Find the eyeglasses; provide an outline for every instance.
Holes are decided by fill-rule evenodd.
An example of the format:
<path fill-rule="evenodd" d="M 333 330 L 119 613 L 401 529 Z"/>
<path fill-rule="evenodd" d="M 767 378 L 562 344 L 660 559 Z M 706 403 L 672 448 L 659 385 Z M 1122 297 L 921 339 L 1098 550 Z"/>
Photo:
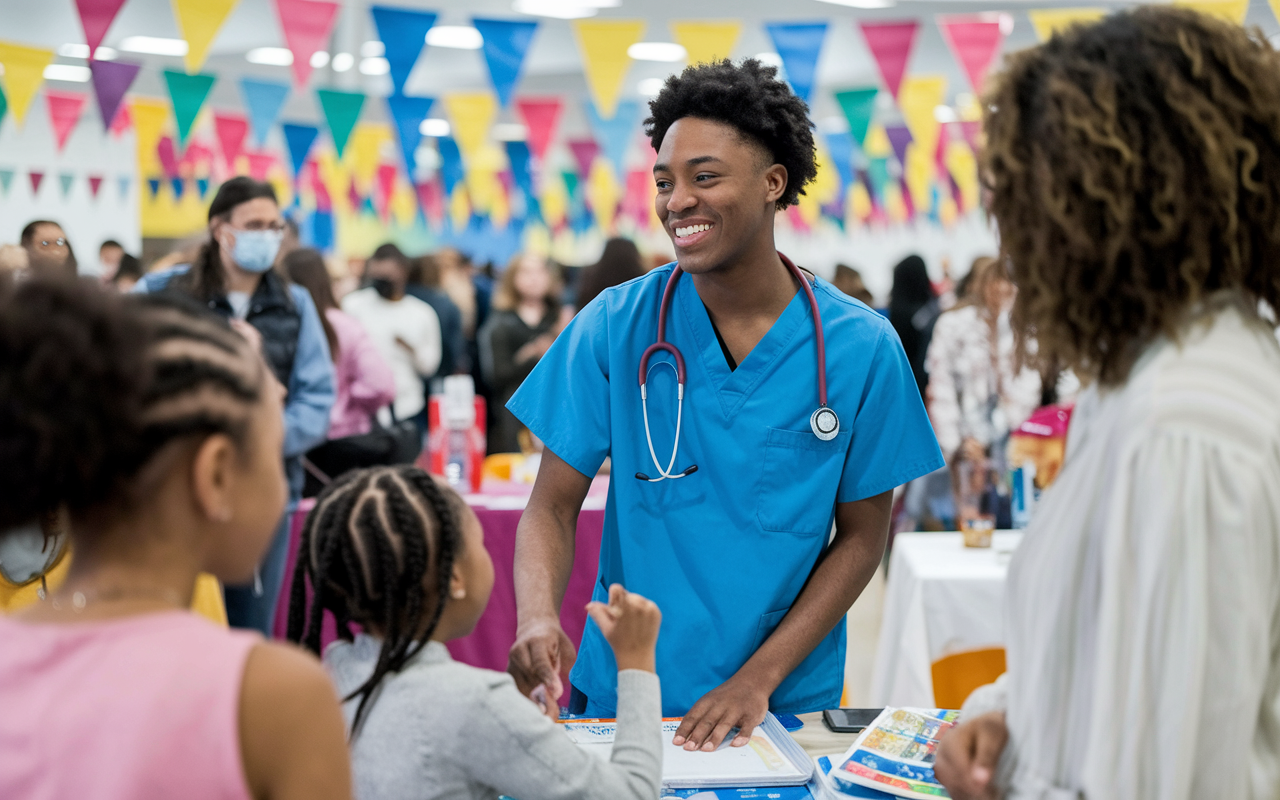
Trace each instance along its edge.
<path fill-rule="evenodd" d="M 62 237 L 51 240 L 42 240 L 37 243 L 43 248 L 55 247 L 67 247 L 67 240 Z"/>

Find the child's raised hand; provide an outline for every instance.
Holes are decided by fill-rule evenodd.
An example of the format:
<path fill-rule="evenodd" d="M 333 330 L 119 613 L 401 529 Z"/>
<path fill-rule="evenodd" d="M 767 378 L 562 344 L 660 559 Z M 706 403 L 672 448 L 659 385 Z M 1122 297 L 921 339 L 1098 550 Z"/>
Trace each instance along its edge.
<path fill-rule="evenodd" d="M 655 603 L 640 595 L 628 592 L 619 584 L 614 584 L 610 587 L 608 604 L 593 601 L 586 606 L 587 611 L 613 649 L 619 670 L 637 669 L 655 672 L 655 649 L 662 617 L 661 612 Z"/>

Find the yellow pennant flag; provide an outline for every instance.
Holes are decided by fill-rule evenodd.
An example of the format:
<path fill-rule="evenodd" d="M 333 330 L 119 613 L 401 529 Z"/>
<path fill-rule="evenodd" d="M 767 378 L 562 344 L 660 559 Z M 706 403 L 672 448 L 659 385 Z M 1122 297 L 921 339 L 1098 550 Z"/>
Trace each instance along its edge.
<path fill-rule="evenodd" d="M 372 185 L 378 167 L 383 161 L 397 158 L 399 153 L 395 151 L 390 128 L 384 124 L 378 123 L 360 123 L 353 132 L 346 148 L 352 172 L 358 185 L 364 190 Z"/>
<path fill-rule="evenodd" d="M 948 147 L 944 158 L 946 167 L 960 190 L 962 202 L 966 212 L 974 210 L 980 202 L 980 195 L 977 164 L 973 153 L 967 145 L 961 142 L 952 142 Z"/>
<path fill-rule="evenodd" d="M 470 219 L 471 207 L 465 187 L 460 183 L 455 187 L 451 197 L 449 211 L 455 230 L 461 230 L 466 227 Z"/>
<path fill-rule="evenodd" d="M 403 179 L 397 178 L 390 205 L 391 212 L 398 226 L 402 228 L 408 228 L 412 226 L 416 217 L 417 205 L 416 193 Z"/>
<path fill-rule="evenodd" d="M 886 187 L 884 201 L 885 205 L 885 209 L 891 221 L 902 223 L 907 221 L 907 209 L 899 184 L 895 182 Z"/>
<path fill-rule="evenodd" d="M 464 158 L 469 160 L 479 152 L 487 140 L 492 123 L 498 109 L 496 99 L 491 92 L 447 93 L 444 99 L 446 109 L 452 128 L 453 137 L 457 142 Z"/>
<path fill-rule="evenodd" d="M 870 127 L 865 144 L 864 150 L 868 157 L 877 158 L 886 158 L 894 154 L 893 148 L 883 125 L 876 123 Z"/>
<path fill-rule="evenodd" d="M 640 20 L 621 20 L 593 21 L 577 20 L 574 25 L 588 84 L 594 104 L 603 119 L 611 119 L 615 116 L 617 102 L 624 79 L 631 63 L 627 50 L 633 44 L 639 42 L 645 28 L 645 22 Z"/>
<path fill-rule="evenodd" d="M 565 220 L 568 208 L 568 196 L 562 180 L 553 177 L 545 182 L 539 201 L 543 217 L 547 224 L 554 228 L 560 226 Z"/>
<path fill-rule="evenodd" d="M 508 196 L 494 175 L 494 188 L 493 199 L 489 211 L 490 218 L 494 226 L 498 228 L 505 228 L 511 220 L 511 210 Z"/>
<path fill-rule="evenodd" d="M 1243 25 L 1249 6 L 1249 0 L 1177 0 L 1174 4 L 1179 7 L 1186 8 L 1239 25 Z"/>
<path fill-rule="evenodd" d="M 1106 16 L 1107 12 L 1104 8 L 1081 8 L 1050 9 L 1029 11 L 1028 16 L 1041 42 L 1047 41 L 1055 34 L 1064 31 L 1074 25 L 1096 22 Z"/>
<path fill-rule="evenodd" d="M 958 216 L 958 208 L 952 196 L 948 193 L 944 193 L 940 199 L 938 213 L 939 219 L 942 225 L 947 228 L 953 226 Z"/>
<path fill-rule="evenodd" d="M 816 143 L 816 167 L 817 171 L 813 181 L 806 189 L 807 195 L 811 195 L 819 204 L 829 203 L 837 199 L 841 188 L 841 184 L 838 172 L 834 169 L 828 152 L 820 143 Z"/>
<path fill-rule="evenodd" d="M 336 153 L 330 149 L 317 149 L 315 157 L 318 166 L 320 179 L 328 193 L 335 209 L 341 212 L 350 210 L 348 191 L 350 176 L 342 164 L 336 157 Z"/>
<path fill-rule="evenodd" d="M 465 181 L 471 206 L 478 213 L 492 213 L 498 195 L 503 192 L 497 176 L 506 164 L 502 150 L 492 143 L 483 146 L 470 157 L 466 166 Z"/>
<path fill-rule="evenodd" d="M 946 85 L 946 77 L 939 75 L 909 76 L 902 82 L 898 100 L 905 122 L 911 132 L 913 144 L 923 153 L 933 154 L 937 147 L 940 125 L 935 115 L 935 110 L 944 100 Z"/>
<path fill-rule="evenodd" d="M 185 56 L 185 65 L 188 73 L 198 73 L 205 61 L 210 47 L 224 22 L 240 0 L 172 0 L 173 9 L 182 37 L 188 42 L 188 50 Z"/>
<path fill-rule="evenodd" d="M 23 123 L 27 109 L 44 80 L 43 71 L 54 59 L 54 51 L 5 42 L 0 42 L 0 63 L 4 69 L 4 87 L 10 109 L 19 125 Z"/>
<path fill-rule="evenodd" d="M 863 182 L 859 180 L 850 188 L 848 198 L 850 211 L 857 220 L 862 221 L 870 217 L 873 209 L 871 198 Z"/>
<path fill-rule="evenodd" d="M 144 177 L 159 175 L 162 170 L 157 151 L 159 141 L 169 119 L 170 104 L 162 100 L 143 98 L 133 98 L 129 105 L 130 116 L 135 133 L 138 156 L 138 169 Z"/>
<path fill-rule="evenodd" d="M 932 187 L 936 161 L 931 150 L 924 149 L 913 142 L 908 148 L 906 155 L 906 164 L 904 170 L 905 181 L 917 214 L 923 215 L 932 209 Z"/>
<path fill-rule="evenodd" d="M 711 63 L 732 57 L 732 52 L 741 32 L 741 22 L 733 21 L 700 22 L 690 21 L 675 21 L 670 24 L 677 43 L 684 47 L 687 52 L 687 64 L 692 65 L 703 63 Z"/>
<path fill-rule="evenodd" d="M 611 169 L 603 159 L 595 159 L 588 181 L 587 193 L 598 229 L 603 234 L 608 235 L 614 232 L 616 213 L 621 197 L 619 187 Z"/>

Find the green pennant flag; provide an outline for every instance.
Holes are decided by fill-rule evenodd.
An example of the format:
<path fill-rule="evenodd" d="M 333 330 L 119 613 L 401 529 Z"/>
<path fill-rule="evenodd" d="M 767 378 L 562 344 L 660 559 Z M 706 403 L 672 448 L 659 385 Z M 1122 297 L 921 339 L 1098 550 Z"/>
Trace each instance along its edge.
<path fill-rule="evenodd" d="M 8 106 L 7 98 L 2 88 L 0 88 L 0 122 L 2 122 L 7 112 Z"/>
<path fill-rule="evenodd" d="M 864 149 L 865 142 L 873 116 L 878 87 L 853 89 L 836 93 L 835 96 L 850 126 L 850 131 L 856 143 L 860 149 Z"/>
<path fill-rule="evenodd" d="M 561 173 L 570 202 L 576 197 L 579 183 L 579 178 L 577 172 L 570 170 L 566 170 Z"/>
<path fill-rule="evenodd" d="M 61 173 L 59 176 L 62 197 L 65 199 L 68 195 L 74 183 L 75 177 L 73 173 Z"/>
<path fill-rule="evenodd" d="M 317 93 L 338 157 L 342 158 L 347 142 L 360 114 L 365 97 L 362 93 L 323 89 L 316 89 Z"/>
<path fill-rule="evenodd" d="M 184 147 L 192 127 L 216 79 L 214 74 L 200 74 L 190 75 L 180 72 L 165 69 L 164 74 L 169 92 L 179 137 L 179 148 Z"/>
<path fill-rule="evenodd" d="M 7 196 L 15 174 L 15 170 L 11 169 L 0 169 L 0 193 Z"/>

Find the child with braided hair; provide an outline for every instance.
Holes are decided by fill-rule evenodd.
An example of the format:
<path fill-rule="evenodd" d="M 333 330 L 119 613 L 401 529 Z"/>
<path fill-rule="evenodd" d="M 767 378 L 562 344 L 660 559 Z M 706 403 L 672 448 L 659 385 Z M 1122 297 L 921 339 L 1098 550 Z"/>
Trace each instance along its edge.
<path fill-rule="evenodd" d="M 541 710 L 519 692 L 510 676 L 453 662 L 443 642 L 470 634 L 486 606 L 495 576 L 478 518 L 453 491 L 414 466 L 393 466 L 351 471 L 321 492 L 302 534 L 290 605 L 289 638 L 318 653 L 323 613 L 333 613 L 342 640 L 327 647 L 323 659 L 345 700 L 357 797 L 362 800 L 496 798 L 502 793 L 525 800 L 651 800 L 658 797 L 661 768 L 661 700 L 654 653 L 662 615 L 653 602 L 613 585 L 607 603 L 591 603 L 587 610 L 613 648 L 619 670 L 618 725 L 611 760 L 606 763 L 580 749 L 549 721 L 559 716 L 553 698 Z M 308 581 L 315 594 L 309 611 L 305 594 Z M 354 621 L 365 631 L 353 637 L 350 626 Z"/>

